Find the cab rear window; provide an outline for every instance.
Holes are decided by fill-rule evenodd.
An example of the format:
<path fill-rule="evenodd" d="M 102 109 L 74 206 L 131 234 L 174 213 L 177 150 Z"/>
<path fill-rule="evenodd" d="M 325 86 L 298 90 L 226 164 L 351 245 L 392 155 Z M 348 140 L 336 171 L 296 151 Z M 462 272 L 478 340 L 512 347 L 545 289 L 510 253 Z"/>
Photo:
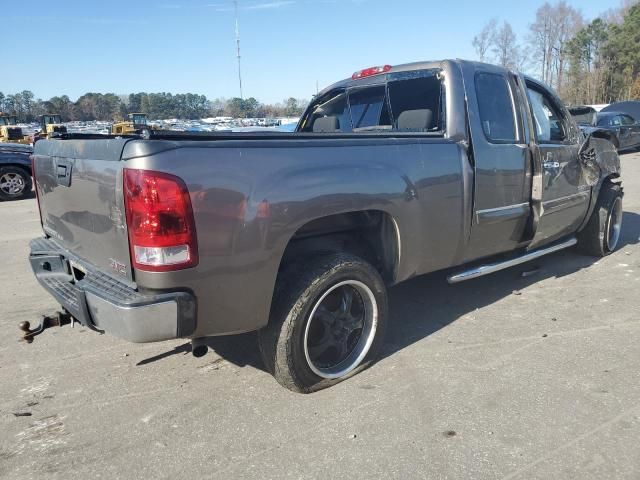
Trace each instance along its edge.
<path fill-rule="evenodd" d="M 383 131 L 406 132 L 425 132 L 442 133 L 444 129 L 443 97 L 444 93 L 442 83 L 436 70 L 419 70 L 406 72 L 390 73 L 384 77 L 384 83 L 333 90 L 315 100 L 307 111 L 302 123 L 301 132 L 330 133 L 353 133 Z"/>
<path fill-rule="evenodd" d="M 352 130 L 356 131 L 382 125 L 391 125 L 386 99 L 385 86 L 381 86 L 358 89 L 354 89 L 349 92 L 349 99 L 351 123 Z"/>

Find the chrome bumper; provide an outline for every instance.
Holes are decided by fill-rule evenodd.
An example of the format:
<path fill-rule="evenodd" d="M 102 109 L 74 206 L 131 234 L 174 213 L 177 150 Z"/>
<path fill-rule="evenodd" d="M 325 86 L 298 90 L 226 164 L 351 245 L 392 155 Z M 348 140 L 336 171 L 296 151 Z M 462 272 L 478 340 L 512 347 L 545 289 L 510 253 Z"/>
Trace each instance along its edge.
<path fill-rule="evenodd" d="M 140 343 L 187 337 L 196 330 L 196 302 L 194 296 L 187 292 L 174 292 L 158 291 L 141 293 L 131 286 L 109 276 L 87 264 L 49 239 L 39 238 L 31 241 L 30 263 L 38 281 L 77 321 L 91 329 L 105 332 L 132 342 Z M 75 278 L 70 267 L 70 261 L 81 266 L 87 271 L 81 280 Z"/>

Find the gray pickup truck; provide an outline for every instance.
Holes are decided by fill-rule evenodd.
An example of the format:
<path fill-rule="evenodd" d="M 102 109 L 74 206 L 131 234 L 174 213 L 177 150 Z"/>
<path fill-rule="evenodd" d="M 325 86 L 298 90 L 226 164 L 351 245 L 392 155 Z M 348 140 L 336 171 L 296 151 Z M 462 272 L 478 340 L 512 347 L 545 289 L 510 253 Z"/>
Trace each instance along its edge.
<path fill-rule="evenodd" d="M 483 275 L 577 244 L 587 254 L 602 256 L 614 251 L 620 235 L 622 211 L 619 157 L 609 141 L 582 134 L 557 96 L 538 81 L 496 66 L 456 60 L 368 68 L 323 90 L 309 105 L 295 132 L 196 134 L 153 132 L 152 138 L 69 135 L 36 143 L 33 164 L 44 237 L 31 241 L 30 262 L 38 281 L 63 307 L 32 331 L 26 321 L 21 326 L 28 340 L 47 327 L 74 321 L 137 343 L 189 337 L 195 355 L 206 354 L 205 337 L 256 331 L 265 366 L 284 387 L 305 393 L 332 385 L 371 364 L 380 350 L 387 320 L 387 287 L 419 275 L 448 268 L 452 284 Z"/>

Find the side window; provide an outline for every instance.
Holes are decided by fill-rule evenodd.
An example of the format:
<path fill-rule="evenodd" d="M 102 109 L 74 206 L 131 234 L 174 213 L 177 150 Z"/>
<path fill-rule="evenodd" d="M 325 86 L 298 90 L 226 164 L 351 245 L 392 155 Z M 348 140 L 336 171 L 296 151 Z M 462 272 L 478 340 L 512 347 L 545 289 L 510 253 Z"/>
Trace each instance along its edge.
<path fill-rule="evenodd" d="M 628 115 L 621 115 L 621 119 L 622 125 L 634 125 L 635 123 L 635 122 L 632 117 L 631 117 Z"/>
<path fill-rule="evenodd" d="M 375 87 L 358 89 L 349 91 L 349 100 L 352 126 L 354 131 L 380 126 L 390 126 L 390 121 L 385 99 L 386 98 L 384 85 Z"/>
<path fill-rule="evenodd" d="M 563 118 L 559 111 L 547 94 L 532 88 L 528 86 L 528 94 L 533 116 L 536 137 L 539 142 L 561 142 L 567 139 L 567 133 Z"/>
<path fill-rule="evenodd" d="M 615 116 L 610 119 L 610 126 L 620 126 L 621 124 L 620 118 L 619 116 Z"/>
<path fill-rule="evenodd" d="M 485 136 L 489 141 L 497 143 L 517 143 L 516 124 L 515 115 L 512 98 L 506 78 L 502 75 L 490 73 L 478 73 L 475 78 L 476 92 L 478 103 L 480 117 Z"/>

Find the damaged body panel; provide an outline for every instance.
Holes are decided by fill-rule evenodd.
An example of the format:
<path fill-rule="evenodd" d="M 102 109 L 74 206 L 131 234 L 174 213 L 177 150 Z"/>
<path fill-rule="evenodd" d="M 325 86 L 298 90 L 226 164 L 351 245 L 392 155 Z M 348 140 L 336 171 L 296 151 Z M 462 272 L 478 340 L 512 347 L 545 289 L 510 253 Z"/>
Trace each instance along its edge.
<path fill-rule="evenodd" d="M 615 147 L 609 140 L 590 134 L 587 134 L 579 150 L 579 174 L 584 178 L 584 182 L 591 187 L 591 200 L 588 211 L 580 228 L 581 230 L 586 225 L 595 207 L 595 201 L 599 196 L 601 188 L 604 182 L 619 179 L 621 174 L 621 165 L 619 156 Z"/>

